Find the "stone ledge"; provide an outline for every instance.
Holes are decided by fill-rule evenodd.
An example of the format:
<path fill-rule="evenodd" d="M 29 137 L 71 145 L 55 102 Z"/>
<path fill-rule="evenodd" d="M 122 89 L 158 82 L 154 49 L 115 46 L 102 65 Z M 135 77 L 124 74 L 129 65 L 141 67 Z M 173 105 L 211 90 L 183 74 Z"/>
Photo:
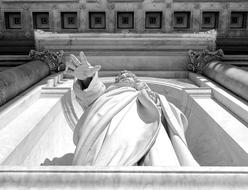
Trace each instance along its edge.
<path fill-rule="evenodd" d="M 142 2 L 145 0 L 108 0 L 108 2 L 114 2 L 123 3 L 127 3 L 128 2 L 129 3 Z"/>
<path fill-rule="evenodd" d="M 40 98 L 35 102 L 28 108 L 26 109 L 8 124 L 1 132 L 0 147 L 1 153 L 1 157 L 0 161 L 2 165 L 22 165 L 24 161 L 38 141 L 48 128 L 49 124 L 53 122 L 59 109 L 59 98 L 48 99 L 46 98 Z M 22 127 L 22 130 L 17 130 L 13 133 L 17 126 Z M 9 138 L 9 141 L 6 142 L 6 138 Z M 8 148 L 3 148 L 8 144 Z M 32 119 L 29 117 L 32 116 Z"/>
<path fill-rule="evenodd" d="M 0 55 L 0 61 L 26 61 L 30 60 L 30 57 L 27 55 Z"/>
<path fill-rule="evenodd" d="M 113 70 L 121 70 L 125 69 L 129 70 L 162 71 L 186 71 L 186 65 L 189 60 L 187 53 L 189 49 L 206 49 L 213 50 L 215 46 L 216 33 L 197 33 L 193 34 L 187 33 L 147 34 L 125 33 L 114 34 L 108 33 L 76 33 L 62 34 L 39 31 L 35 31 L 35 41 L 37 50 L 48 49 L 53 51 L 64 50 L 67 55 L 71 53 L 77 54 L 81 51 L 84 51 L 88 57 L 89 63 L 102 65 L 102 70 L 108 71 Z"/>
<path fill-rule="evenodd" d="M 39 29 L 39 31 L 35 31 L 35 34 L 37 38 L 35 39 L 53 38 L 58 37 L 58 39 L 67 37 L 68 38 L 115 38 L 146 38 L 162 38 L 160 37 L 167 38 L 171 38 L 175 37 L 180 38 L 190 38 L 194 39 L 196 37 L 203 38 L 211 40 L 215 40 L 216 34 L 206 33 L 202 32 L 198 33 L 139 33 L 141 34 L 135 33 L 56 33 L 40 31 Z"/>
<path fill-rule="evenodd" d="M 77 2 L 80 0 L 51 0 L 53 1 L 49 0 L 2 0 L 3 3 L 21 3 L 19 2 L 23 3 L 25 2 L 26 3 L 42 3 L 46 2 L 51 3 L 57 2 L 55 3 L 66 2 L 70 3 L 73 2 Z"/>
<path fill-rule="evenodd" d="M 65 87 L 55 88 L 55 85 L 60 85 L 64 83 L 63 80 L 59 80 L 60 74 L 55 74 L 57 75 L 47 77 L 33 88 L 28 90 L 28 93 L 23 93 L 21 97 L 16 97 L 18 100 L 11 100 L 6 108 L 5 104 L 0 116 L 2 127 L 0 135 L 0 142 L 1 140 L 0 150 L 2 153 L 0 159 L 2 164 L 7 165 L 39 165 L 46 157 L 42 154 L 54 154 L 54 148 L 56 153 L 63 151 L 69 147 L 59 148 L 56 152 L 56 146 L 53 142 L 48 149 L 39 150 L 40 146 L 44 146 L 48 140 L 52 141 L 49 136 L 59 139 L 61 137 L 56 133 L 64 130 L 73 131 L 66 124 L 70 124 L 67 119 L 63 117 L 63 111 L 66 107 L 69 112 L 67 116 L 72 114 L 68 109 L 69 103 L 71 96 L 70 95 L 71 88 Z M 53 80 L 53 85 L 49 89 L 50 84 L 50 80 Z M 44 136 L 48 135 L 47 139 L 44 143 Z M 54 128 L 60 129 L 55 133 Z M 68 122 L 61 122 L 64 118 Z M 37 154 L 43 155 L 43 157 L 36 156 Z M 39 144 L 40 141 L 43 137 L 43 142 Z M 20 129 L 16 130 L 18 126 L 22 128 Z M 72 143 L 72 138 L 68 141 Z M 66 106 L 64 105 L 64 101 L 66 101 Z M 31 115 L 33 119 L 29 119 Z M 70 138 L 70 134 L 67 134 Z M 60 156 L 55 154 L 54 156 Z"/>
<path fill-rule="evenodd" d="M 237 116 L 247 123 L 248 124 L 247 112 L 248 108 L 248 103 L 232 94 L 229 92 L 224 88 L 212 81 L 211 81 L 205 77 L 202 77 L 204 76 L 189 72 L 189 79 L 193 81 L 200 87 L 207 87 L 212 89 L 213 97 L 219 102 L 227 108 Z"/>
<path fill-rule="evenodd" d="M 245 0 L 172 0 L 175 2 L 248 2 Z"/>
<path fill-rule="evenodd" d="M 76 51 L 82 49 L 86 51 L 127 51 L 171 51 L 169 52 L 177 51 L 175 52 L 181 51 L 186 52 L 190 49 L 205 49 L 214 50 L 215 44 L 216 34 L 200 33 L 193 34 L 185 33 L 153 34 L 139 34 L 131 33 L 123 34 L 125 33 L 120 34 L 100 33 L 102 34 L 82 33 L 60 34 L 48 32 L 39 31 L 35 31 L 35 41 L 36 49 L 39 50 L 45 48 L 53 50 L 56 49 L 63 49 L 66 51 Z"/>
<path fill-rule="evenodd" d="M 248 72 L 237 67 L 231 65 L 223 64 L 223 62 L 217 61 L 211 61 L 213 62 L 209 62 L 206 66 L 205 65 L 203 71 L 203 75 L 223 86 L 238 96 L 244 99 L 244 100 L 248 101 Z"/>
<path fill-rule="evenodd" d="M 134 73 L 139 77 L 148 77 L 165 78 L 188 78 L 188 71 L 131 71 Z M 118 71 L 100 71 L 99 74 L 100 77 L 104 77 L 115 76 L 120 72 Z"/>
<path fill-rule="evenodd" d="M 188 138 L 188 142 L 194 156 L 199 163 L 204 166 L 248 166 L 248 146 L 247 136 L 248 130 L 247 125 L 241 120 L 237 117 L 233 116 L 233 113 L 226 109 L 225 104 L 224 106 L 218 103 L 214 98 L 200 97 L 192 97 L 193 101 L 190 115 L 188 119 L 190 124 L 187 133 Z"/>
<path fill-rule="evenodd" d="M 28 89 L 17 96 L 5 104 L 0 107 L 0 121 L 1 119 L 0 126 L 0 130 L 6 126 L 7 124 L 13 120 L 21 113 L 35 102 L 41 96 L 41 92 L 42 88 L 46 87 L 53 86 L 53 87 L 57 85 L 62 76 L 61 74 L 57 74 L 47 77 Z"/>
<path fill-rule="evenodd" d="M 163 189 L 167 188 L 174 189 L 190 189 L 192 190 L 202 188 L 210 190 L 215 189 L 246 189 L 248 185 L 247 177 L 248 177 L 248 168 L 223 168 L 219 167 L 211 168 L 202 167 L 198 168 L 164 168 L 158 167 L 118 167 L 114 168 L 86 167 L 80 167 L 41 167 L 31 168 L 9 167 L 0 167 L 0 178 L 1 186 L 7 189 L 11 189 L 30 188 L 41 189 L 45 187 L 47 189 L 59 189 L 63 188 L 70 189 L 80 188 L 95 189 L 116 189 L 117 187 L 122 189 Z"/>

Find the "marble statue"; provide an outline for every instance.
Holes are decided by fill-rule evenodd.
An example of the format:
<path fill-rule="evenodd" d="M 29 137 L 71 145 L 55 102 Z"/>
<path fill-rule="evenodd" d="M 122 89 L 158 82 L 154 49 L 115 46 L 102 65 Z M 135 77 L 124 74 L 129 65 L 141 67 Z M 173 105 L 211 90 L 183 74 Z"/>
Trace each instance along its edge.
<path fill-rule="evenodd" d="M 83 52 L 80 52 L 80 60 L 73 55 L 70 56 L 70 60 L 66 65 L 66 73 L 72 75 L 77 79 L 74 84 L 73 87 L 77 100 L 84 110 L 84 112 L 78 122 L 75 129 L 73 138 L 76 148 L 73 158 L 72 165 L 110 166 L 152 165 L 175 166 L 198 166 L 198 164 L 194 159 L 188 148 L 184 133 L 188 124 L 185 115 L 177 108 L 172 104 L 167 101 L 165 97 L 152 91 L 145 82 L 140 81 L 134 74 L 128 71 L 123 71 L 115 78 L 115 82 L 107 88 L 97 75 L 101 67 L 100 65 L 92 66 L 87 60 Z M 162 159 L 159 155 L 159 150 L 163 150 L 165 154 Z"/>

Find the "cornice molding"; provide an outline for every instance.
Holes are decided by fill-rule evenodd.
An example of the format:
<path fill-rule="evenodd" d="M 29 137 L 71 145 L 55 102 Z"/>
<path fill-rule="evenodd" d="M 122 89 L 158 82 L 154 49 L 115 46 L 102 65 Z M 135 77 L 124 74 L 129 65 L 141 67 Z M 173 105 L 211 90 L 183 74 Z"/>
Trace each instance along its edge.
<path fill-rule="evenodd" d="M 143 0 L 108 0 L 108 2 L 116 3 L 114 2 L 119 3 L 125 3 L 130 2 L 128 3 L 134 2 L 132 3 L 141 2 L 145 1 Z"/>
<path fill-rule="evenodd" d="M 77 2 L 80 0 L 51 0 L 53 1 L 49 0 L 2 0 L 3 3 L 40 3 L 38 2 L 42 3 L 47 2 L 52 3 L 57 2 L 55 3 L 65 2 L 69 2 L 69 3 L 73 2 Z"/>
<path fill-rule="evenodd" d="M 173 0 L 173 2 L 197 2 L 195 3 L 204 2 L 212 2 L 210 3 L 215 2 L 236 2 L 234 3 L 239 2 L 248 2 L 248 0 Z"/>

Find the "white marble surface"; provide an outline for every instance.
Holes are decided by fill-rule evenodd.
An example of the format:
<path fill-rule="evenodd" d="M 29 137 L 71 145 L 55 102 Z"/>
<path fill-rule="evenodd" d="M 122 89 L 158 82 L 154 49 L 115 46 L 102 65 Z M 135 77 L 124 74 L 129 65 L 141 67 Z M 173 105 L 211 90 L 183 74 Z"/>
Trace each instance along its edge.
<path fill-rule="evenodd" d="M 239 117 L 241 121 L 242 119 L 246 124 L 247 126 L 248 122 L 247 112 L 248 110 L 248 102 L 245 101 L 219 85 L 203 76 L 193 73 L 190 72 L 189 75 L 189 79 L 199 86 L 200 87 L 205 88 L 203 87 L 211 88 L 213 97 L 221 104 L 223 105 L 234 114 Z"/>
<path fill-rule="evenodd" d="M 34 167 L 30 168 L 10 167 L 0 167 L 0 189 L 168 189 L 177 190 L 181 189 L 190 190 L 195 190 L 199 189 L 204 190 L 212 190 L 227 189 L 244 190 L 248 188 L 248 183 L 247 179 L 248 175 L 248 169 L 239 167 L 235 168 L 221 167 L 215 167 L 213 168 L 209 167 L 193 168 L 147 167 L 120 167 L 110 168 L 88 167 L 60 167 Z"/>
<path fill-rule="evenodd" d="M 34 165 L 38 164 L 31 159 L 43 161 L 47 158 L 59 157 L 74 150 L 71 139 L 73 126 L 82 113 L 81 109 L 76 102 L 72 93 L 72 101 L 67 109 L 67 113 L 74 109 L 75 114 L 69 115 L 67 119 L 62 111 L 63 109 L 63 104 L 61 104 L 62 99 L 71 95 L 66 95 L 71 89 L 73 80 L 69 79 L 63 79 L 56 76 L 52 76 L 44 80 L 48 82 L 47 86 L 43 81 L 28 93 L 26 92 L 27 96 L 22 96 L 18 97 L 3 108 L 0 116 L 1 120 L 6 122 L 0 131 L 0 135 L 9 136 L 17 141 L 10 141 L 13 145 L 12 148 L 18 148 L 8 153 L 11 162 L 3 161 L 3 163 L 9 163 L 23 165 Z M 231 112 L 224 106 L 216 102 L 214 89 L 202 87 L 200 82 L 196 80 L 191 80 L 188 78 L 169 79 L 164 78 L 140 77 L 144 81 L 148 82 L 152 89 L 163 94 L 186 114 L 189 120 L 189 128 L 186 135 L 191 150 L 201 165 L 214 166 L 218 166 L 222 165 L 227 166 L 240 166 L 247 165 L 247 128 L 247 124 L 243 122 Z M 114 81 L 114 77 L 103 77 L 102 79 L 108 84 Z M 27 149 L 23 146 L 36 141 L 36 144 Z M 34 128 L 35 121 L 40 123 L 40 127 Z M 19 150 L 23 155 L 14 159 Z M 48 120 L 51 124 L 48 126 L 43 126 Z M 22 128 L 23 134 L 18 128 L 19 124 Z M 60 143 L 56 152 L 56 142 Z M 1 143 L 1 146 L 8 145 L 8 143 Z M 42 109 L 44 116 L 38 110 Z M 16 113 L 15 118 L 11 113 Z M 44 147 L 49 147 L 46 152 Z M 67 147 L 63 147 L 64 141 Z M 26 97 L 33 97 L 30 100 Z M 248 111 L 243 110 L 242 114 Z M 35 105 L 37 114 L 35 114 Z M 27 127 L 30 126 L 31 131 Z M 36 120 L 40 117 L 41 120 Z M 32 115 L 39 115 L 35 117 Z"/>

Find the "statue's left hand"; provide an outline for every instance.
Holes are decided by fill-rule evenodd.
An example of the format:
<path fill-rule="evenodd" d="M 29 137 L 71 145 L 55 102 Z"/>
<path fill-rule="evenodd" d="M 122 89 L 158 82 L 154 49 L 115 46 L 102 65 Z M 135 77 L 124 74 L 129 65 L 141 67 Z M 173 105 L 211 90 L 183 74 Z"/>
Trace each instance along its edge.
<path fill-rule="evenodd" d="M 88 78 L 93 76 L 95 73 L 101 69 L 101 66 L 99 65 L 93 66 L 88 62 L 84 53 L 82 52 L 80 52 L 80 62 L 76 57 L 76 56 L 72 54 L 70 55 L 70 59 L 66 64 L 66 66 L 65 73 L 73 76 L 77 78 L 77 79 L 84 80 Z"/>

